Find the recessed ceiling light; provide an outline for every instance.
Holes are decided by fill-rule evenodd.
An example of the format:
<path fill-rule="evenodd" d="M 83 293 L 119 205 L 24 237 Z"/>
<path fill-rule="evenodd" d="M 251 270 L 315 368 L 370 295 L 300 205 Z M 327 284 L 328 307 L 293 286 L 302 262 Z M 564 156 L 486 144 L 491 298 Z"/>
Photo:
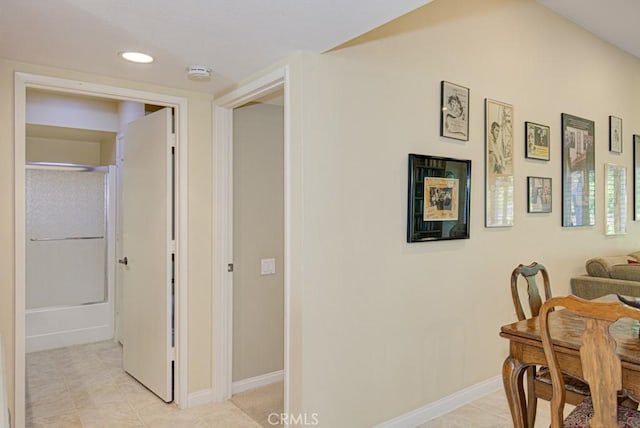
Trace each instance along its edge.
<path fill-rule="evenodd" d="M 150 55 L 144 53 L 132 51 L 128 51 L 124 52 L 120 52 L 119 55 L 124 59 L 131 62 L 140 63 L 150 63 L 154 61 L 154 58 Z"/>

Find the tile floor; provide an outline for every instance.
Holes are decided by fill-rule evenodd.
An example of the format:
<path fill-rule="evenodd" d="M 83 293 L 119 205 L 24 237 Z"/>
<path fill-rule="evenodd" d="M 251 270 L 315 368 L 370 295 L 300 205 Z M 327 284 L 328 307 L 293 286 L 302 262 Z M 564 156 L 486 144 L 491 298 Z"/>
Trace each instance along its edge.
<path fill-rule="evenodd" d="M 284 405 L 283 399 L 284 395 L 284 384 L 281 382 L 235 395 L 229 400 L 264 428 L 282 427 L 283 425 L 278 423 L 279 419 L 272 416 L 269 420 L 269 415 L 273 413 L 282 414 Z"/>
<path fill-rule="evenodd" d="M 283 388 L 281 383 L 236 395 L 226 403 L 204 405 L 195 408 L 180 410 L 174 405 L 164 403 L 121 369 L 122 354 L 121 347 L 113 341 L 96 343 L 27 354 L 27 428 L 46 427 L 50 428 L 137 427 L 160 428 L 164 427 L 195 428 L 271 428 L 266 416 L 272 412 L 282 413 Z M 443 416 L 422 424 L 418 428 L 508 428 L 512 426 L 509 410 L 504 393 L 500 390 L 475 401 Z M 549 427 L 549 407 L 547 402 L 539 400 L 536 427 Z"/>
<path fill-rule="evenodd" d="M 415 428 L 509 428 L 513 427 L 507 401 L 504 392 L 500 390 L 477 400 L 441 417 L 434 419 Z M 550 425 L 550 412 L 549 403 L 543 400 L 538 400 L 538 405 L 536 419 L 535 428 L 548 428 Z M 564 408 L 566 414 L 572 410 L 573 406 L 568 405 Z"/>
<path fill-rule="evenodd" d="M 174 405 L 163 402 L 122 370 L 122 348 L 113 341 L 96 343 L 27 354 L 27 392 L 26 419 L 28 428 L 46 427 L 51 428 L 145 427 L 156 428 L 168 427 L 191 428 L 260 428 L 261 415 L 273 411 L 282 412 L 281 387 L 273 386 L 262 392 L 255 390 L 233 397 L 242 405 L 248 405 L 248 414 L 232 401 L 180 410 Z"/>

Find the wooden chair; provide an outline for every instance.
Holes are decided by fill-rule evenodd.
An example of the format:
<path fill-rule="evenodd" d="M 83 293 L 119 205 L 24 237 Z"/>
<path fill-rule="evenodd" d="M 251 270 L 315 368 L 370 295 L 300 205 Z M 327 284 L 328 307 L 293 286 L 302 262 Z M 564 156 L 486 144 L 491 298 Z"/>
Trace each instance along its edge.
<path fill-rule="evenodd" d="M 520 264 L 513 271 L 511 275 L 511 289 L 512 297 L 517 316 L 519 321 L 527 318 L 518 289 L 518 278 L 525 278 L 527 285 L 528 305 L 531 317 L 538 316 L 543 302 L 536 280 L 541 278 L 544 289 L 544 300 L 551 299 L 551 294 L 549 276 L 545 267 L 536 261 L 527 266 Z M 527 398 L 528 402 L 527 409 L 527 417 L 530 428 L 534 426 L 537 408 L 537 398 L 550 401 L 552 396 L 552 384 L 549 370 L 546 366 L 532 367 L 527 371 Z M 566 402 L 576 406 L 589 396 L 589 387 L 584 381 L 570 376 L 565 376 L 564 383 L 566 387 Z"/>
<path fill-rule="evenodd" d="M 619 302 L 594 302 L 570 295 L 566 297 L 551 298 L 543 304 L 539 315 L 542 344 L 552 379 L 551 428 L 610 428 L 614 427 L 629 428 L 640 426 L 640 412 L 618 404 L 618 395 L 622 388 L 622 375 L 621 362 L 615 352 L 616 344 L 608 329 L 618 319 L 628 317 L 640 321 L 640 310 Z M 580 403 L 563 421 L 563 415 L 566 398 L 566 390 L 564 380 L 558 364 L 558 357 L 553 347 L 548 322 L 548 317 L 555 307 L 563 307 L 584 319 L 585 325 L 580 353 L 583 375 L 590 387 L 591 396 Z"/>

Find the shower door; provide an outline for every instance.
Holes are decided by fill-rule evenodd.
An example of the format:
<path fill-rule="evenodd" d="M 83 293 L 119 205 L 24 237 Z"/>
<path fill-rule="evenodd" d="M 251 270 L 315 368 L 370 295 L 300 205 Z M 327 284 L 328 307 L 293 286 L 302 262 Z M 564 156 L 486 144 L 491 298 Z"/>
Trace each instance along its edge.
<path fill-rule="evenodd" d="M 109 222 L 112 206 L 109 202 L 113 175 L 107 167 L 79 168 L 69 166 L 29 165 L 26 171 L 26 318 L 27 352 L 61 347 L 113 338 L 114 313 L 113 302 L 113 250 L 112 227 Z"/>

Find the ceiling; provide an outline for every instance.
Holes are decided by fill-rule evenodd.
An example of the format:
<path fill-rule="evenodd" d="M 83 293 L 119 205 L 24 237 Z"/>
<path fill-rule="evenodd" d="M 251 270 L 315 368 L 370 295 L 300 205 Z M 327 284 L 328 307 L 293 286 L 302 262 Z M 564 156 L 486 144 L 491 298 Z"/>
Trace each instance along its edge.
<path fill-rule="evenodd" d="M 637 21 L 640 16 L 640 1 L 636 0 L 536 0 L 541 4 L 579 25 L 608 42 L 635 56 L 640 58 L 640 26 Z"/>
<path fill-rule="evenodd" d="M 427 0 L 131 0 L 0 0 L 0 57 L 29 63 L 40 64 L 185 89 L 216 93 L 298 51 L 323 52 L 345 42 L 431 1 Z M 133 64 L 120 59 L 117 53 L 125 50 L 138 50 L 152 54 L 157 60 L 151 64 Z M 212 78 L 209 82 L 194 82 L 187 79 L 187 67 L 191 65 L 200 65 L 213 69 Z"/>
<path fill-rule="evenodd" d="M 217 93 L 297 51 L 324 52 L 433 0 L 100 0 L 0 0 L 0 57 L 26 62 L 197 91 Z M 555 11 L 632 54 L 640 56 L 640 27 L 633 22 L 640 14 L 640 0 L 536 0 L 541 4 Z M 139 50 L 156 56 L 155 63 L 143 65 L 128 63 L 118 57 L 117 53 L 124 50 Z M 189 65 L 201 65 L 212 69 L 212 80 L 205 82 L 195 82 L 186 78 Z"/>

